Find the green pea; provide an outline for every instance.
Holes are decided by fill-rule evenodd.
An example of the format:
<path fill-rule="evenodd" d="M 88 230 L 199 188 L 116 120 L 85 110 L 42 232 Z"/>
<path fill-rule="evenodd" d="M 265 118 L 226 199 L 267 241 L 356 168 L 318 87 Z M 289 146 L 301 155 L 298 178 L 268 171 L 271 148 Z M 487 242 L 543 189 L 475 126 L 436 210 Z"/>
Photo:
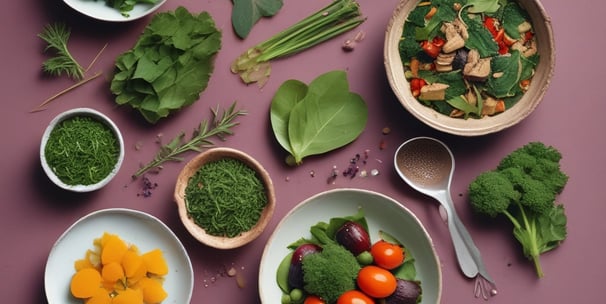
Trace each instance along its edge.
<path fill-rule="evenodd" d="M 369 251 L 365 251 L 361 253 L 360 253 L 356 258 L 359 264 L 363 265 L 369 265 L 373 263 L 374 259 L 372 255 Z"/>

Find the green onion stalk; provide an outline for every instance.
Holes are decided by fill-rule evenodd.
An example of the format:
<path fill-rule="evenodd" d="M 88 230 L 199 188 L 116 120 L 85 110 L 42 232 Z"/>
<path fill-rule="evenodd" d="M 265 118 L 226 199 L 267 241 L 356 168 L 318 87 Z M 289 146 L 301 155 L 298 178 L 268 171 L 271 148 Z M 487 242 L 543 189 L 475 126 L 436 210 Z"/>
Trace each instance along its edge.
<path fill-rule="evenodd" d="M 238 74 L 245 83 L 259 82 L 260 87 L 266 82 L 271 70 L 269 62 L 274 59 L 291 55 L 300 52 L 353 29 L 366 20 L 361 14 L 359 4 L 353 0 L 335 0 L 329 5 L 264 41 L 250 48 L 240 55 L 231 65 L 231 70 L 234 74 Z"/>

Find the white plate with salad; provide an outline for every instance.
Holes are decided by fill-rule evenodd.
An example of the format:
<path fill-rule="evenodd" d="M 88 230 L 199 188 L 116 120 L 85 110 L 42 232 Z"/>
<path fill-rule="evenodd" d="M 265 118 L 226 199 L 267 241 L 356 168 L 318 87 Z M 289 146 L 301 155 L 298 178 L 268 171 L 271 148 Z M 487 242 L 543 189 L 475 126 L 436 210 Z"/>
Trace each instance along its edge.
<path fill-rule="evenodd" d="M 372 191 L 357 189 L 334 189 L 313 196 L 301 202 L 283 218 L 271 236 L 264 250 L 260 265 L 259 282 L 259 295 L 262 303 L 279 303 L 285 293 L 279 285 L 278 270 L 282 261 L 294 250 L 288 247 L 302 238 L 311 239 L 310 228 L 320 222 L 328 222 L 334 218 L 348 217 L 362 212 L 367 225 L 368 233 L 372 244 L 381 238 L 381 232 L 386 232 L 403 245 L 407 252 L 412 255 L 416 272 L 414 280 L 420 282 L 422 289 L 422 297 L 421 304 L 434 303 L 440 303 L 442 284 L 439 260 L 430 236 L 417 217 L 399 202 L 385 195 Z"/>
<path fill-rule="evenodd" d="M 167 226 L 154 216 L 140 211 L 121 208 L 112 208 L 92 212 L 78 220 L 61 235 L 51 249 L 46 266 L 44 279 L 46 295 L 49 304 L 79 304 L 85 302 L 73 296 L 70 287 L 72 279 L 76 272 L 75 267 L 75 262 L 86 257 L 88 250 L 96 250 L 94 242 L 106 233 L 116 235 L 127 244 L 135 246 L 139 252 L 143 253 L 159 249 L 168 267 L 168 273 L 164 275 L 162 285 L 167 295 L 162 303 L 189 303 L 192 297 L 194 276 L 191 262 L 185 249 L 177 237 Z"/>
<path fill-rule="evenodd" d="M 135 20 L 147 16 L 155 11 L 167 1 L 165 0 L 138 0 L 137 3 L 132 6 L 119 6 L 127 1 L 112 1 L 115 3 L 114 7 L 105 0 L 62 0 L 71 8 L 85 15 L 98 20 L 113 22 L 126 22 Z"/>

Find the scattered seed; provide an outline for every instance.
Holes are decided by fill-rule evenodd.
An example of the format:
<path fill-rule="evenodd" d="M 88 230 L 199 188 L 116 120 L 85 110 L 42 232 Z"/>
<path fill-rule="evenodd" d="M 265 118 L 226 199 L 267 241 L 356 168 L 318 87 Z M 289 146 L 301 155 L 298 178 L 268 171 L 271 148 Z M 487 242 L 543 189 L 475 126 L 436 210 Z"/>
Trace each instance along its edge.
<path fill-rule="evenodd" d="M 339 172 L 336 165 L 334 165 L 330 173 L 328 178 L 327 179 L 327 183 L 330 184 L 335 184 L 336 180 L 336 179 L 338 176 Z"/>
<path fill-rule="evenodd" d="M 239 272 L 236 275 L 236 283 L 239 288 L 244 288 L 246 284 L 246 281 L 244 276 Z"/>
<path fill-rule="evenodd" d="M 236 275 L 237 274 L 237 270 L 233 267 L 230 267 L 227 271 L 227 276 L 232 277 Z"/>
<path fill-rule="evenodd" d="M 367 34 L 363 31 L 359 31 L 356 35 L 355 34 L 354 41 L 359 42 L 363 40 L 364 40 L 364 39 L 366 35 Z"/>
<path fill-rule="evenodd" d="M 141 141 L 137 141 L 135 145 L 135 150 L 138 151 L 142 148 L 143 144 L 143 142 Z"/>
<path fill-rule="evenodd" d="M 374 176 L 380 175 L 378 174 L 380 173 L 378 169 L 372 169 L 371 171 L 371 175 Z"/>
<path fill-rule="evenodd" d="M 354 50 L 356 43 L 354 40 L 348 39 L 343 43 L 342 48 L 343 50 L 347 52 L 350 52 Z"/>
<path fill-rule="evenodd" d="M 387 144 L 385 140 L 383 138 L 379 143 L 379 148 L 380 150 L 384 150 L 386 148 Z"/>
<path fill-rule="evenodd" d="M 392 130 L 388 127 L 384 127 L 382 130 L 382 134 L 386 135 L 390 133 L 391 131 Z"/>

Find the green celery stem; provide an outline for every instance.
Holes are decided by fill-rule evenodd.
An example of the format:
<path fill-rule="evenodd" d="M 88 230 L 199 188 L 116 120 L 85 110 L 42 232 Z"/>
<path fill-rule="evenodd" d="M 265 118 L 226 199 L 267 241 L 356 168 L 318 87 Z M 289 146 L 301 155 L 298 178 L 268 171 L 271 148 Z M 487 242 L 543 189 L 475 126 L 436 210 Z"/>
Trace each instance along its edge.
<path fill-rule="evenodd" d="M 262 43 L 258 44 L 255 48 L 263 54 L 256 58 L 256 62 L 260 63 L 284 56 L 290 55 L 302 50 L 316 45 L 351 29 L 362 23 L 365 19 L 360 17 L 359 5 L 355 1 L 349 0 L 337 0 L 314 14 L 304 19 L 280 33 Z"/>

